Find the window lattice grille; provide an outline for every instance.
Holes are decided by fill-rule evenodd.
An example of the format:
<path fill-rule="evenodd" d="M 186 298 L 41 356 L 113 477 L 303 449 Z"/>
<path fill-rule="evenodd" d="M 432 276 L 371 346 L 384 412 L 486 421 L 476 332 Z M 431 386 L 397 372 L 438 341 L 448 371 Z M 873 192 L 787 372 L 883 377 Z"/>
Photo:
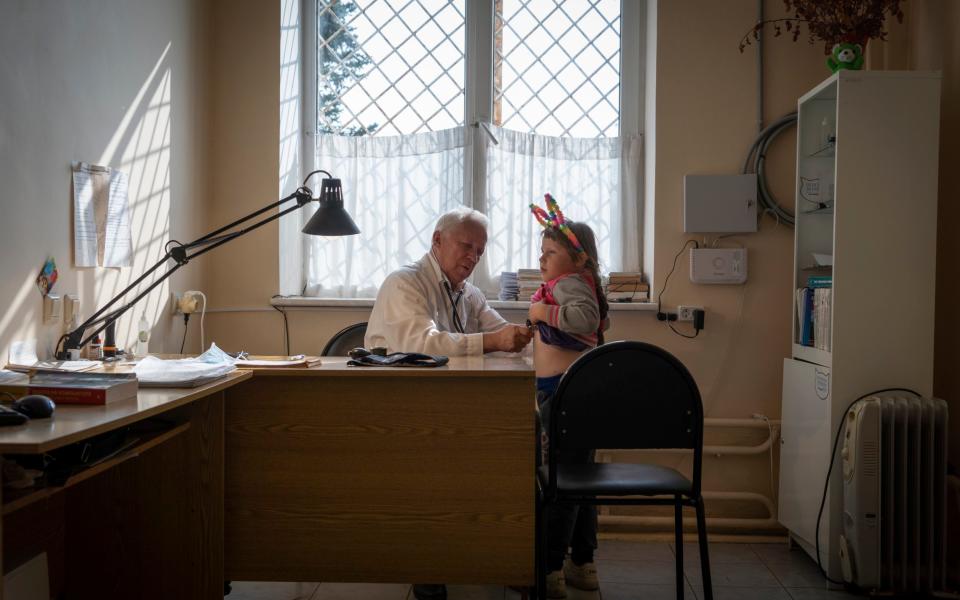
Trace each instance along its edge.
<path fill-rule="evenodd" d="M 440 130 L 464 124 L 465 105 L 465 0 L 414 0 L 403 2 L 392 0 L 317 0 L 318 77 L 317 84 L 317 132 L 350 135 L 398 135 Z"/>
<path fill-rule="evenodd" d="M 621 0 L 496 0 L 494 56 L 494 123 L 514 130 L 553 136 L 594 137 L 613 137 L 619 135 L 620 91 Z"/>

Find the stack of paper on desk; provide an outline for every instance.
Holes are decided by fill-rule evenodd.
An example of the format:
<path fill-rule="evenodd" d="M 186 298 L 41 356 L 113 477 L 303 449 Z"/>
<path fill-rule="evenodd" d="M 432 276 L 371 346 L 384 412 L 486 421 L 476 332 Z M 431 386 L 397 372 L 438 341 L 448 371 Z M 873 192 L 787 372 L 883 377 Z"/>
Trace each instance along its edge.
<path fill-rule="evenodd" d="M 286 356 L 248 355 L 242 359 L 237 359 L 234 364 L 240 368 L 262 368 L 291 367 L 305 367 L 320 364 L 320 357 L 314 356 L 307 356 L 302 355 Z"/>
<path fill-rule="evenodd" d="M 151 356 L 147 356 L 136 365 L 133 370 L 137 375 L 141 387 L 195 387 L 221 378 L 237 368 L 232 362 L 206 362 L 199 359 L 187 359 L 165 360 Z"/>

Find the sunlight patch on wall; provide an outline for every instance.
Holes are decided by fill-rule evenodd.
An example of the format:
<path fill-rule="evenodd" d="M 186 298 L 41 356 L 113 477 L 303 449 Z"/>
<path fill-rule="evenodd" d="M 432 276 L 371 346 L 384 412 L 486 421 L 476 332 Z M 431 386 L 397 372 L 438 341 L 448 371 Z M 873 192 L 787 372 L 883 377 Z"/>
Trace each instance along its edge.
<path fill-rule="evenodd" d="M 170 236 L 171 182 L 172 72 L 168 65 L 170 48 L 168 44 L 124 115 L 100 158 L 100 164 L 109 165 L 126 172 L 129 178 L 129 202 L 133 248 L 132 266 L 124 269 L 101 269 L 81 271 L 77 280 L 85 318 L 139 277 L 165 254 L 165 245 Z M 169 287 L 168 282 L 163 282 L 118 320 L 117 341 L 121 346 L 132 349 L 140 316 L 145 314 L 150 325 L 157 323 L 166 305 Z M 170 263 L 162 267 L 124 297 L 129 301 L 169 268 Z M 112 307 L 122 306 L 123 300 Z"/>

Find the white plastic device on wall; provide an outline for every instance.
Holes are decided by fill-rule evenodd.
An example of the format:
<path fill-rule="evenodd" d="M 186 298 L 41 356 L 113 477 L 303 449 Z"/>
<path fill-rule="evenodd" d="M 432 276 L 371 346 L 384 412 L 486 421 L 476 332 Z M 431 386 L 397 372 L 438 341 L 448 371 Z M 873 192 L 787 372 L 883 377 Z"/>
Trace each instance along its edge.
<path fill-rule="evenodd" d="M 690 278 L 692 282 L 702 284 L 744 284 L 747 279 L 747 250 L 743 248 L 692 248 L 690 252 Z"/>

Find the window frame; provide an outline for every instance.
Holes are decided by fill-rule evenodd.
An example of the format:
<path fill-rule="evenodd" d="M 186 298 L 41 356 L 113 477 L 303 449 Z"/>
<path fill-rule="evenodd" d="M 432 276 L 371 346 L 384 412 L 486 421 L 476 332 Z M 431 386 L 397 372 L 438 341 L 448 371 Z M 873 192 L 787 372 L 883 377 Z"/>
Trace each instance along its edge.
<path fill-rule="evenodd" d="M 492 122 L 494 91 L 494 53 L 495 3 L 500 0 L 465 0 L 465 105 L 464 109 L 465 125 L 476 128 L 482 123 Z M 644 55 L 648 51 L 647 36 L 648 0 L 621 0 L 620 55 L 620 136 L 642 136 L 646 112 L 648 58 Z M 317 0 L 299 0 L 300 34 L 300 121 L 299 168 L 301 177 L 319 167 L 315 163 L 315 147 L 317 100 Z M 476 156 L 483 149 L 478 135 L 477 142 L 467 148 L 467 161 L 472 167 L 466 175 L 474 206 L 483 200 L 485 193 L 485 163 Z M 640 182 L 636 200 L 641 216 L 638 251 L 642 270 L 647 270 L 652 232 L 645 216 L 650 207 L 645 205 L 644 183 Z M 306 280 L 303 246 L 308 240 L 299 239 L 300 247 L 293 251 L 285 251 L 284 240 L 280 239 L 280 262 L 288 264 L 295 259 L 299 264 L 299 290 L 303 290 Z M 646 158 L 641 177 L 645 180 L 646 167 L 651 162 Z"/>

